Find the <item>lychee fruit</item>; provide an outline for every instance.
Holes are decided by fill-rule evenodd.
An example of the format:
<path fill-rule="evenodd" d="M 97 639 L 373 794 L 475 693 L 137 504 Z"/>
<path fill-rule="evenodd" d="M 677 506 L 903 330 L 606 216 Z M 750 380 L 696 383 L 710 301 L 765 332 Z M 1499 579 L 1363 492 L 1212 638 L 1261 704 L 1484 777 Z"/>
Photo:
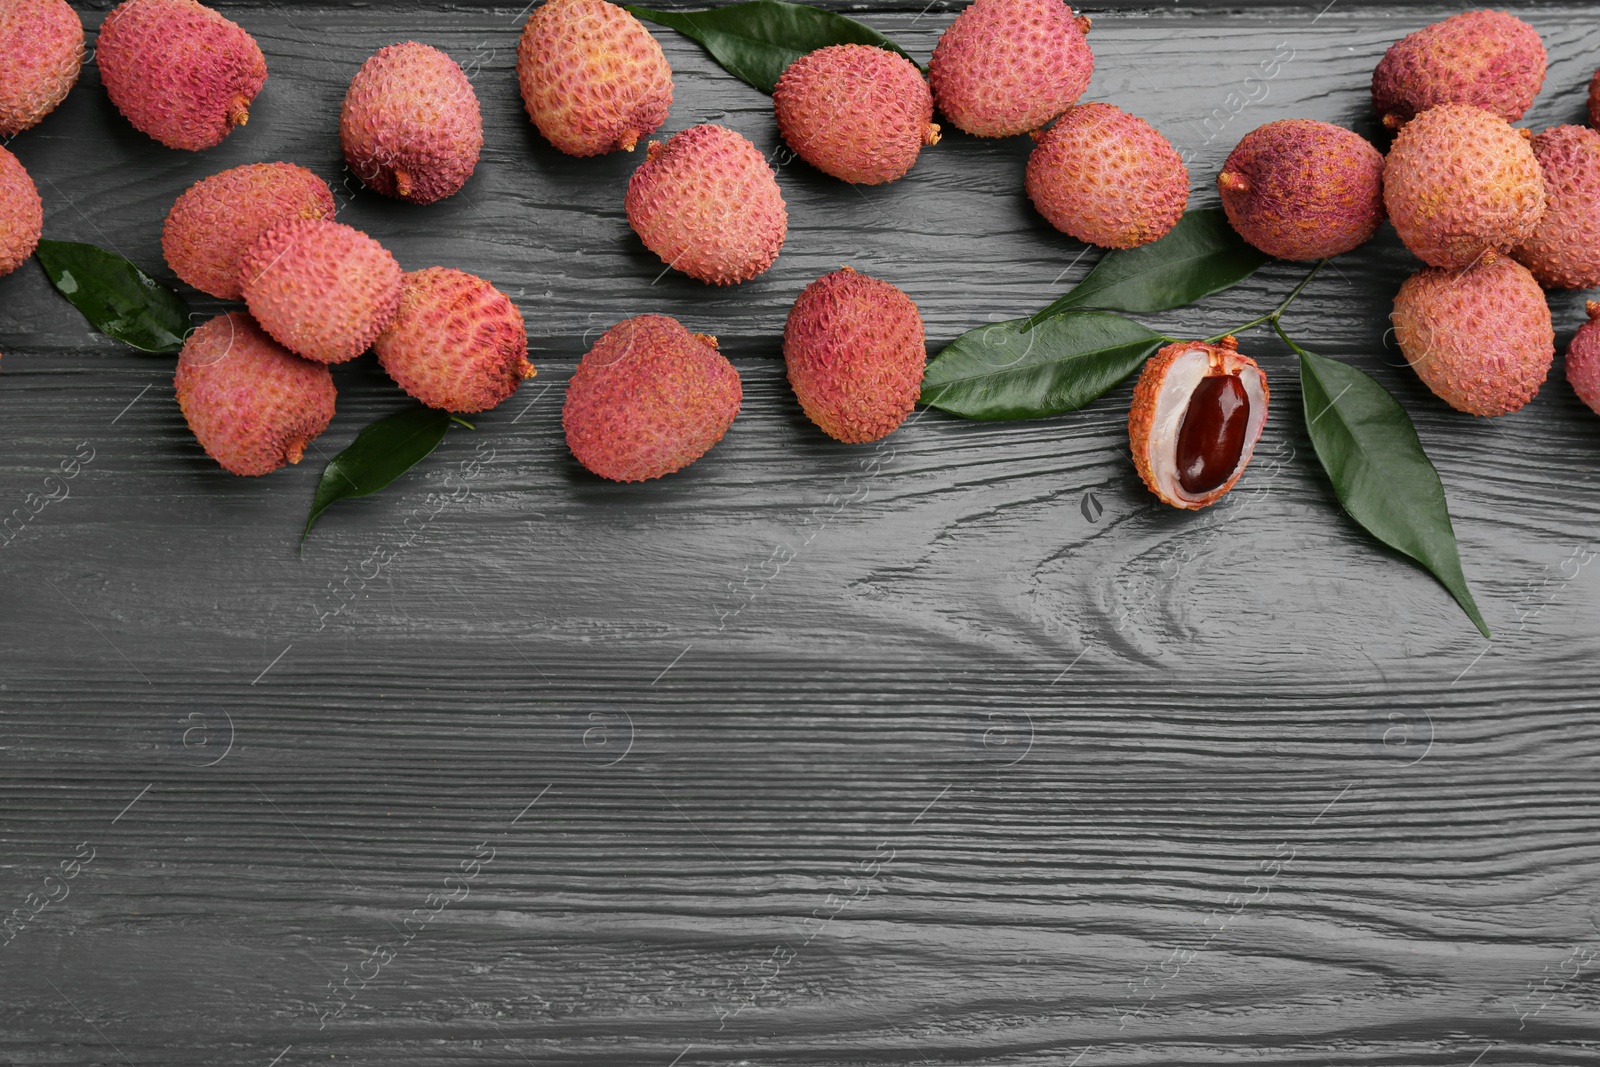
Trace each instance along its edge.
<path fill-rule="evenodd" d="M 105 17 L 96 44 L 96 58 L 108 96 L 133 126 L 171 148 L 197 150 L 213 147 L 249 118 L 249 107 L 268 76 L 262 52 L 248 32 L 216 11 L 193 0 L 127 0 Z"/>
<path fill-rule="evenodd" d="M 162 240 L 164 259 L 178 277 L 198 290 L 223 299 L 240 299 L 240 259 L 266 229 L 290 219 L 333 219 L 336 205 L 328 185 L 309 170 L 289 162 L 250 164 L 230 169 L 197 182 L 179 197 L 166 217 Z"/>
<path fill-rule="evenodd" d="M 0 147 L 0 277 L 11 273 L 32 255 L 42 234 L 43 206 L 36 187 L 20 160 L 7 149 Z"/>
<path fill-rule="evenodd" d="M 1236 483 L 1249 463 L 1267 420 L 1270 391 L 1265 377 L 1256 362 L 1238 352 L 1236 339 L 1230 336 L 1213 345 L 1199 341 L 1174 343 L 1163 348 L 1148 360 L 1135 388 L 1129 419 L 1130 447 L 1137 471 L 1149 489 L 1167 505 L 1195 511 L 1219 501 Z"/>
<path fill-rule="evenodd" d="M 1585 305 L 1589 320 L 1576 332 L 1565 353 L 1564 359 L 1566 376 L 1575 393 L 1595 414 L 1600 414 L 1600 303 L 1591 300 Z"/>
<path fill-rule="evenodd" d="M 252 314 L 269 334 L 297 354 L 323 363 L 337 363 L 353 359 L 365 351 L 394 318 L 400 299 L 402 271 L 392 255 L 373 238 L 347 225 L 326 220 L 301 218 L 283 222 L 265 230 L 242 258 L 240 276 L 241 292 Z"/>
<path fill-rule="evenodd" d="M 480 107 L 474 88 L 459 65 L 441 50 L 412 41 L 384 47 L 366 61 L 351 81 L 341 111 L 340 138 L 347 163 L 358 178 L 378 193 L 420 204 L 433 203 L 458 191 L 474 172 L 484 142 Z"/>
<path fill-rule="evenodd" d="M 722 126 L 706 124 L 680 131 L 664 143 L 650 142 L 646 160 L 631 177 L 624 202 L 629 223 L 645 245 L 668 265 L 708 284 L 729 285 L 753 278 L 770 268 L 784 242 L 787 230 L 787 211 L 773 171 L 759 150 L 741 134 Z"/>
<path fill-rule="evenodd" d="M 1588 113 L 1591 127 L 1600 127 L 1600 70 L 1597 70 L 1591 81 L 1588 99 Z"/>
<path fill-rule="evenodd" d="M 631 13 L 605 0 L 547 0 L 530 17 L 519 40 L 517 65 L 520 88 L 527 113 L 543 135 L 560 151 L 580 157 L 631 149 L 660 127 L 667 117 L 673 96 L 672 73 L 658 42 Z"/>
<path fill-rule="evenodd" d="M 1346 128 L 1314 120 L 1293 119 L 1271 122 L 1248 133 L 1231 153 L 1217 181 L 1223 205 L 1232 226 L 1246 242 L 1268 255 L 1295 261 L 1314 260 L 1346 253 L 1370 240 L 1385 217 L 1383 198 L 1383 157 L 1368 141 Z"/>
<path fill-rule="evenodd" d="M 624 482 L 646 481 L 678 471 L 701 457 L 724 436 L 738 412 L 742 398 L 741 379 L 733 366 L 717 349 L 716 338 L 691 333 L 675 319 L 659 315 L 643 315 L 621 322 L 606 331 L 583 357 L 568 384 L 562 422 L 570 451 L 584 467 L 603 478 Z"/>
<path fill-rule="evenodd" d="M 186 341 L 179 356 L 174 382 L 178 401 L 189 427 L 207 453 L 233 474 L 258 477 L 300 461 L 308 443 L 326 429 L 335 412 L 335 388 L 328 367 L 295 356 L 270 338 L 246 314 L 235 312 L 217 316 L 196 329 Z"/>
<path fill-rule="evenodd" d="M 1386 126 L 1397 129 L 1417 114 L 1443 104 L 1472 105 L 1512 122 L 1522 117 L 1543 85 L 1548 57 L 1538 33 L 1530 25 L 1503 11 L 1479 10 L 1453 16 L 1408 35 L 1390 47 L 1374 71 L 1372 89 L 1374 105 Z"/>
<path fill-rule="evenodd" d="M 821 48 L 795 59 L 778 80 L 773 95 L 775 115 L 783 140 L 808 163 L 827 174 L 852 183 L 871 185 L 898 180 L 913 166 L 923 146 L 939 141 L 939 127 L 932 122 L 933 103 L 930 88 L 915 65 L 900 55 L 869 45 L 845 44 Z"/>
<path fill-rule="evenodd" d="M 1038 130 L 1076 103 L 1089 84 L 1095 62 L 1086 38 L 1090 23 L 1088 17 L 1075 18 L 1071 8 L 1060 0 L 976 0 L 943 32 L 930 58 L 929 75 L 937 108 L 961 130 L 979 137 L 1004 137 Z"/>
<path fill-rule="evenodd" d="M 896 286 L 845 267 L 818 278 L 804 289 L 789 312 L 784 332 L 784 355 L 789 381 L 806 415 L 829 436 L 846 443 L 866 443 L 882 438 L 901 425 L 912 410 L 921 388 L 926 362 L 924 326 L 915 303 Z"/>
<path fill-rule="evenodd" d="M 1506 252 L 1530 238 L 1545 212 L 1544 182 L 1526 130 L 1514 129 L 1503 119 L 1475 107 L 1447 104 L 1423 112 L 1404 126 L 1387 155 L 1383 179 L 1385 207 L 1400 238 L 1415 255 L 1436 268 L 1465 268 L 1489 252 Z"/>
<path fill-rule="evenodd" d="M 527 359 L 527 334 L 522 314 L 506 295 L 483 279 L 458 270 L 435 267 L 403 275 L 399 312 L 373 345 L 380 364 L 406 393 L 429 406 L 463 414 L 488 410 L 509 398 L 523 380 L 536 374 Z"/>
<path fill-rule="evenodd" d="M 1548 288 L 1584 289 L 1600 285 L 1600 133 L 1586 127 L 1567 125 L 1546 130 L 1532 139 L 1531 145 L 1543 177 L 1547 210 L 1532 235 L 1512 253 L 1515 258 L 1531 269 L 1540 284 Z"/>
<path fill-rule="evenodd" d="M 10 137 L 37 124 L 60 104 L 77 81 L 83 60 L 85 35 L 80 18 L 66 0 L 3 0 L 0 4 L 0 137 Z"/>
<path fill-rule="evenodd" d="M 1048 130 L 1040 135 L 1027 164 L 1025 186 L 1032 203 L 1054 227 L 1084 242 L 1110 248 L 1131 248 L 1162 238 L 1180 219 L 1188 201 L 1189 177 L 1181 157 L 1170 142 L 1144 120 L 1103 102 L 1072 107 Z"/>
<path fill-rule="evenodd" d="M 1543 292 L 1528 268 L 1506 257 L 1490 255 L 1469 270 L 1423 269 L 1403 283 L 1395 299 L 1391 322 L 1403 354 L 1426 386 L 1453 408 L 1474 415 L 1495 416 L 1518 410 L 1536 394 L 1554 360 L 1554 336 L 1551 314 Z"/>

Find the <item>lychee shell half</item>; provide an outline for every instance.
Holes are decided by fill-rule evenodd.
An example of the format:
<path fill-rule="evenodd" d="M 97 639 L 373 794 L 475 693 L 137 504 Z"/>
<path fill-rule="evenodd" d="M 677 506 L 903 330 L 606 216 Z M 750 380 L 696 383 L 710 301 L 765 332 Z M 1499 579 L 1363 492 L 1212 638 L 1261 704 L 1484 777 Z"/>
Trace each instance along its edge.
<path fill-rule="evenodd" d="M 566 438 L 574 457 L 591 472 L 613 481 L 634 482 L 655 479 L 682 469 L 701 457 L 724 436 L 739 411 L 743 393 L 737 370 L 718 352 L 714 338 L 691 333 L 673 318 L 659 315 L 644 315 L 618 323 L 601 336 L 581 361 L 568 386 L 562 417 Z"/>
<path fill-rule="evenodd" d="M 215 317 L 190 334 L 180 354 L 174 380 L 178 402 L 192 432 L 208 454 L 235 475 L 260 476 L 301 460 L 307 444 L 327 427 L 335 412 L 335 388 L 328 367 L 295 356 L 267 336 L 247 315 L 235 312 Z"/>
<path fill-rule="evenodd" d="M 1251 245 L 1269 255 L 1292 261 L 1309 261 L 1342 254 L 1370 241 L 1386 216 L 1383 201 L 1384 158 L 1371 143 L 1348 129 L 1320 121 L 1294 119 L 1271 122 L 1246 134 L 1228 158 L 1217 180 L 1222 203 L 1233 228 Z"/>
<path fill-rule="evenodd" d="M 1530 238 L 1545 212 L 1544 180 L 1526 131 L 1514 129 L 1503 119 L 1475 107 L 1444 104 L 1421 113 L 1402 128 L 1387 157 L 1384 172 L 1384 203 L 1393 226 L 1407 248 L 1431 267 L 1464 268 L 1480 260 L 1488 252 L 1506 252 Z"/>
<path fill-rule="evenodd" d="M 1544 83 L 1548 58 L 1538 32 L 1525 22 L 1503 11 L 1479 10 L 1453 16 L 1408 35 L 1390 47 L 1373 72 L 1372 89 L 1374 106 L 1387 127 L 1398 128 L 1417 114 L 1445 103 L 1480 107 L 1508 121 L 1516 121 L 1527 111 Z"/>
<path fill-rule="evenodd" d="M 1217 502 L 1233 488 L 1249 463 L 1267 420 L 1270 391 L 1265 377 L 1254 360 L 1237 352 L 1235 339 L 1229 337 L 1214 345 L 1194 340 L 1166 345 L 1147 361 L 1135 388 L 1129 418 L 1130 449 L 1137 471 L 1148 488 L 1167 505 L 1195 511 Z M 1204 494 L 1190 494 L 1180 483 L 1176 457 L 1179 436 L 1192 397 L 1201 380 L 1214 373 L 1238 376 L 1250 408 L 1241 452 L 1230 478 Z"/>
<path fill-rule="evenodd" d="M 407 394 L 430 406 L 462 414 L 491 409 L 511 396 L 521 382 L 535 373 L 527 358 L 527 337 L 523 316 L 510 299 L 487 281 L 456 269 L 434 267 L 404 275 L 398 313 L 373 346 L 380 363 Z"/>
<path fill-rule="evenodd" d="M 1506 257 L 1494 256 L 1469 270 L 1423 269 L 1403 283 L 1395 299 L 1391 320 L 1402 352 L 1427 387 L 1453 408 L 1473 415 L 1494 416 L 1516 411 L 1532 399 L 1547 376 L 1554 358 L 1554 335 L 1551 314 L 1543 292 L 1528 268 Z"/>
<path fill-rule="evenodd" d="M 1590 318 L 1575 334 L 1565 353 L 1565 374 L 1575 393 L 1595 414 L 1600 414 L 1600 303 L 1589 301 L 1585 307 Z"/>
<path fill-rule="evenodd" d="M 196 182 L 178 198 L 166 217 L 161 244 L 167 265 L 186 283 L 203 292 L 224 299 L 240 299 L 240 260 L 264 231 L 281 222 L 297 219 L 333 219 L 336 205 L 327 183 L 304 167 L 284 162 L 250 164 L 230 169 Z"/>
<path fill-rule="evenodd" d="M 341 108 L 340 139 L 350 169 L 369 187 L 384 195 L 423 205 L 455 194 L 475 171 L 483 143 L 481 112 L 475 90 L 460 66 L 442 51 L 414 41 L 384 47 L 366 61 L 352 80 Z"/>
<path fill-rule="evenodd" d="M 66 0 L 3 0 L 0 4 L 0 137 L 10 137 L 37 124 L 58 106 L 78 80 L 83 59 L 85 35 L 80 18 Z"/>
<path fill-rule="evenodd" d="M 1189 176 L 1181 157 L 1170 142 L 1144 120 L 1103 102 L 1072 106 L 1049 130 L 1040 135 L 1026 167 L 1025 187 L 1032 203 L 1056 228 L 1082 241 L 1109 248 L 1133 248 L 1163 237 L 1180 219 L 1188 202 Z"/>
<path fill-rule="evenodd" d="M 748 280 L 766 271 L 777 257 L 787 234 L 787 211 L 773 171 L 759 150 L 741 134 L 722 126 L 706 124 L 680 131 L 664 143 L 651 142 L 645 160 L 630 179 L 624 203 L 629 223 L 646 246 L 668 266 L 709 284 L 728 285 Z"/>
<path fill-rule="evenodd" d="M 1540 283 L 1547 288 L 1585 289 L 1600 285 L 1600 133 L 1586 127 L 1566 125 L 1547 130 L 1532 139 L 1532 148 L 1541 168 L 1546 197 L 1546 211 L 1532 235 L 1512 253 L 1515 258 L 1530 268 Z"/>
<path fill-rule="evenodd" d="M 920 391 L 926 364 L 924 325 L 914 302 L 896 286 L 845 267 L 816 279 L 801 292 L 787 317 L 784 333 L 784 353 L 788 379 L 806 415 L 829 436 L 848 444 L 879 440 L 901 425 L 913 408 Z"/>
<path fill-rule="evenodd" d="M 0 277 L 11 273 L 32 255 L 42 234 L 43 206 L 35 184 L 21 162 L 8 150 L 0 147 Z"/>
<path fill-rule="evenodd" d="M 1086 37 L 1090 20 L 1074 17 L 1071 7 L 1059 0 L 976 0 L 953 21 L 937 42 L 929 63 L 929 76 L 937 108 L 961 130 L 979 137 L 1004 137 L 1038 130 L 1076 103 L 1088 86 L 1095 62 Z"/>
<path fill-rule="evenodd" d="M 193 0 L 127 0 L 105 17 L 96 44 L 96 59 L 108 96 L 133 126 L 171 148 L 193 150 L 213 147 L 249 118 L 249 107 L 265 82 L 268 71 L 261 50 L 248 32 L 216 11 Z"/>
<path fill-rule="evenodd" d="M 780 76 L 773 94 L 775 116 L 782 136 L 789 147 L 818 170 L 848 182 L 871 185 L 897 180 L 912 168 L 923 146 L 938 142 L 940 128 L 932 122 L 933 102 L 929 86 L 913 63 L 901 56 L 874 46 L 847 44 L 822 48 L 797 58 Z"/>
<path fill-rule="evenodd" d="M 370 236 L 343 224 L 325 220 L 295 219 L 270 228 L 252 245 L 241 262 L 241 289 L 252 315 L 275 339 L 299 355 L 327 364 L 352 360 L 366 350 L 395 316 L 401 292 L 401 269 L 392 255 Z"/>
<path fill-rule="evenodd" d="M 560 151 L 579 157 L 633 149 L 638 142 L 658 129 L 667 117 L 673 96 L 672 73 L 658 42 L 631 13 L 605 0 L 549 0 L 534 11 L 523 30 L 517 50 L 518 79 L 527 113 L 543 135 Z"/>

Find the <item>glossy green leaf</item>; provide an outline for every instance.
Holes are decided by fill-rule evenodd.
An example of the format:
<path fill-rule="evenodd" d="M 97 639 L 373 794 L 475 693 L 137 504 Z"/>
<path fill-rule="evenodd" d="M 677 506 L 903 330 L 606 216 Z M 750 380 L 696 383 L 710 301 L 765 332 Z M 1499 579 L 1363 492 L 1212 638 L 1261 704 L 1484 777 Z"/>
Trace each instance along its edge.
<path fill-rule="evenodd" d="M 990 420 L 1037 418 L 1074 410 L 1088 404 L 1129 376 L 1162 344 L 1164 338 L 1136 322 L 1115 314 L 1087 312 L 1052 317 L 1031 330 L 1024 328 L 1029 319 L 1014 319 L 969 331 L 944 348 L 926 369 L 920 402 L 966 418 Z"/>
<path fill-rule="evenodd" d="M 146 353 L 167 354 L 179 352 L 189 328 L 189 311 L 183 300 L 172 290 L 149 276 L 124 257 L 91 244 L 41 240 L 35 253 L 52 284 L 83 314 L 95 329 Z"/>
<path fill-rule="evenodd" d="M 329 462 L 321 477 L 301 539 L 302 546 L 316 520 L 331 505 L 343 499 L 370 495 L 384 488 L 429 455 L 442 441 L 453 417 L 448 412 L 419 405 L 378 420 L 363 429 L 352 443 Z"/>
<path fill-rule="evenodd" d="M 811 51 L 836 44 L 859 44 L 880 47 L 911 59 L 905 51 L 876 30 L 848 17 L 807 5 L 774 0 L 754 0 L 702 11 L 656 11 L 639 5 L 625 8 L 639 18 L 675 29 L 701 44 L 724 69 L 763 92 L 771 94 L 781 74 L 794 60 Z"/>
<path fill-rule="evenodd" d="M 1424 451 L 1411 420 L 1399 402 L 1373 378 L 1357 368 L 1301 350 L 1300 369 L 1304 412 L 1310 439 L 1344 509 L 1379 541 L 1417 561 L 1440 581 L 1486 638 L 1490 633 L 1467 586 L 1441 480 Z"/>
<path fill-rule="evenodd" d="M 1155 242 L 1133 249 L 1108 251 L 1093 270 L 1077 286 L 1029 319 L 1030 328 L 1063 311 L 1086 308 L 1142 313 L 1180 308 L 1209 295 L 1230 288 L 1251 275 L 1271 258 L 1245 243 L 1232 228 L 1221 208 L 1191 209 L 1168 234 Z"/>

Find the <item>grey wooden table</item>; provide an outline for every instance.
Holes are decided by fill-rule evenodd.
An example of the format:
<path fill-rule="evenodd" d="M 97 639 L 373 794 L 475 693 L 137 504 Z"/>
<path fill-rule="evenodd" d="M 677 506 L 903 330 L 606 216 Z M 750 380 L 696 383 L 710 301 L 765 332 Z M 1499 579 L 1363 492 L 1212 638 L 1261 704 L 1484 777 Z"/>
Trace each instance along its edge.
<path fill-rule="evenodd" d="M 661 270 L 626 227 L 621 194 L 637 156 L 573 161 L 545 145 L 522 114 L 513 76 L 518 7 L 266 2 L 223 8 L 258 36 L 272 73 L 248 127 L 202 155 L 168 151 L 127 127 L 90 70 L 57 115 L 10 143 L 43 191 L 48 236 L 113 247 L 162 275 L 159 222 L 196 178 L 245 161 L 293 159 L 338 183 L 337 107 L 352 71 L 377 47 L 411 37 L 446 49 L 469 69 L 485 109 L 485 159 L 461 196 L 424 209 L 341 188 L 341 217 L 381 238 L 409 270 L 441 262 L 489 277 L 525 311 L 540 376 L 383 495 L 330 511 L 298 559 L 293 545 L 323 459 L 401 398 L 369 360 L 337 368 L 339 415 L 306 464 L 259 481 L 226 476 L 193 443 L 172 400 L 170 358 L 139 356 L 91 332 L 31 264 L 0 282 L 0 513 L 53 496 L 0 550 L 0 908 L 32 915 L 0 953 L 0 1061 L 17 1064 L 504 1064 L 1551 1065 L 1600 1063 L 1600 701 L 1599 424 L 1556 374 L 1528 410 L 1490 423 L 1450 413 L 1418 384 L 1385 334 L 1390 295 L 1414 265 L 1389 231 L 1317 280 L 1286 322 L 1303 344 L 1371 370 L 1408 405 L 1446 483 L 1469 577 L 1496 637 L 1486 643 L 1430 577 L 1377 548 L 1339 512 L 1310 454 L 1288 351 L 1258 332 L 1242 342 L 1271 376 L 1276 407 L 1254 467 L 1224 505 L 1194 516 L 1159 506 L 1122 453 L 1129 385 L 1069 418 L 977 425 L 928 411 L 877 447 L 826 441 L 792 402 L 778 356 L 784 313 L 804 283 L 844 262 L 895 282 L 921 304 L 931 342 L 1044 305 L 1094 262 L 1030 211 L 1020 185 L 1028 143 L 947 136 L 902 183 L 856 191 L 777 154 L 792 230 L 777 266 L 749 285 L 715 290 Z M 1277 117 L 1327 118 L 1374 136 L 1366 83 L 1386 44 L 1453 9 L 1319 0 L 1307 7 L 1173 4 L 1091 10 L 1098 63 L 1090 93 L 1149 118 L 1189 156 L 1196 204 L 1213 203 L 1216 168 L 1246 130 Z M 745 378 L 745 408 L 725 442 L 686 474 L 638 487 L 598 482 L 566 455 L 559 419 L 564 380 L 600 329 L 647 311 L 717 335 Z M 678 92 L 668 129 L 721 121 L 778 150 L 768 100 L 662 29 Z M 1553 63 L 1529 125 L 1577 121 L 1600 47 L 1600 11 L 1569 3 L 1518 9 L 1543 32 Z M 1271 306 L 1303 270 L 1274 264 L 1233 292 L 1149 322 L 1175 334 L 1211 334 Z M 925 58 L 952 12 L 900 4 L 851 10 Z M 1582 318 L 1577 295 L 1553 300 L 1562 344 Z M 92 34 L 109 5 L 82 8 Z"/>

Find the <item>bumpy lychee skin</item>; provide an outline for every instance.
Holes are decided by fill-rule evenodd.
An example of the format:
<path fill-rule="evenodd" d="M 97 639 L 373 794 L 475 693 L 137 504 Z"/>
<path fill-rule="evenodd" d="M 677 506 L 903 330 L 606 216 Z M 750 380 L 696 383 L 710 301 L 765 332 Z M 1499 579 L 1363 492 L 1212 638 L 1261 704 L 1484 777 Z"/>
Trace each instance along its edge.
<path fill-rule="evenodd" d="M 1145 121 L 1106 103 L 1091 103 L 1070 108 L 1054 126 L 1040 136 L 1027 164 L 1025 186 L 1032 203 L 1056 228 L 1080 240 L 1110 248 L 1132 248 L 1163 237 L 1180 219 L 1188 201 L 1189 181 L 1187 169 L 1171 143 Z"/>
<path fill-rule="evenodd" d="M 819 49 L 794 60 L 778 80 L 773 95 L 775 115 L 783 140 L 808 163 L 827 174 L 855 184 L 879 184 L 899 179 L 913 166 L 923 146 L 939 141 L 939 127 L 932 122 L 933 102 L 929 86 L 912 62 L 882 48 L 848 43 Z"/>
<path fill-rule="evenodd" d="M 1386 126 L 1397 129 L 1419 113 L 1445 103 L 1477 106 L 1511 122 L 1522 117 L 1545 82 L 1547 55 L 1538 33 L 1530 25 L 1504 12 L 1480 10 L 1456 15 L 1411 34 L 1391 46 L 1374 71 L 1372 89 L 1375 108 Z"/>
<path fill-rule="evenodd" d="M 243 296 L 252 314 L 269 334 L 297 354 L 326 364 L 352 360 L 366 350 L 394 317 L 400 300 L 402 271 L 393 256 L 373 238 L 346 225 L 322 219 L 295 219 L 271 227 L 251 246 L 241 261 L 240 279 Z"/>
<path fill-rule="evenodd" d="M 3 0 L 0 4 L 0 137 L 9 137 L 35 125 L 58 106 L 78 80 L 84 53 L 84 30 L 78 15 L 65 0 Z"/>
<path fill-rule="evenodd" d="M 198 181 L 177 199 L 165 220 L 162 243 L 166 263 L 184 282 L 201 291 L 223 299 L 240 299 L 240 269 L 242 257 L 266 229 L 290 219 L 333 219 L 336 205 L 328 185 L 309 170 L 294 164 L 279 162 L 251 164 L 230 169 Z"/>
<path fill-rule="evenodd" d="M 340 139 L 349 167 L 367 186 L 384 195 L 424 205 L 456 193 L 474 172 L 484 141 L 479 100 L 463 69 L 442 51 L 413 41 L 385 47 L 368 59 L 352 80 L 343 103 L 340 122 Z"/>
<path fill-rule="evenodd" d="M 1546 212 L 1531 237 L 1514 251 L 1514 257 L 1532 270 L 1535 277 L 1547 288 L 1583 289 L 1600 285 L 1600 133 L 1586 127 L 1561 125 L 1533 137 L 1531 144 L 1541 169 L 1546 195 Z"/>
<path fill-rule="evenodd" d="M 1086 37 L 1090 21 L 1085 17 L 1074 18 L 1071 8 L 1060 0 L 975 0 L 944 32 L 931 55 L 929 75 L 938 109 L 963 131 L 981 137 L 1004 137 L 1038 130 L 1075 103 L 1087 88 L 1095 62 Z"/>
<path fill-rule="evenodd" d="M 1554 335 L 1551 314 L 1542 289 L 1527 268 L 1507 257 L 1491 256 L 1469 270 L 1423 269 L 1403 283 L 1395 299 L 1392 322 L 1404 356 L 1430 390 L 1457 410 L 1480 416 L 1494 416 L 1517 411 L 1535 395 L 1548 374 L 1554 355 Z"/>
<path fill-rule="evenodd" d="M 229 471 L 241 476 L 260 476 L 301 461 L 306 445 L 327 427 L 335 412 L 335 388 L 328 367 L 295 356 L 268 337 L 248 315 L 235 312 L 215 317 L 190 334 L 180 354 L 174 382 L 180 407 L 193 433 L 207 453 Z"/>
<path fill-rule="evenodd" d="M 1249 463 L 1267 421 L 1270 393 L 1265 376 L 1255 362 L 1237 351 L 1237 340 L 1230 335 L 1214 345 L 1199 341 L 1170 343 L 1148 360 L 1136 386 L 1129 416 L 1130 451 L 1143 482 L 1163 503 L 1182 509 L 1195 511 L 1217 502 L 1233 488 Z"/>
<path fill-rule="evenodd" d="M 896 286 L 845 267 L 818 278 L 804 289 L 789 312 L 784 333 L 784 355 L 789 381 L 806 415 L 829 436 L 846 443 L 864 443 L 879 440 L 901 425 L 913 408 L 922 384 L 926 360 L 924 326 L 915 303 Z"/>
<path fill-rule="evenodd" d="M 630 180 L 624 203 L 629 223 L 645 245 L 667 265 L 709 284 L 728 285 L 752 279 L 772 266 L 784 242 L 787 230 L 787 211 L 773 171 L 759 150 L 745 137 L 725 127 L 707 124 L 680 131 L 664 143 L 651 142 L 646 159 Z"/>
<path fill-rule="evenodd" d="M 1595 414 L 1600 414 L 1600 303 L 1588 301 L 1586 307 L 1590 320 L 1579 328 L 1566 350 L 1564 358 L 1566 377 L 1577 395 Z"/>
<path fill-rule="evenodd" d="M 1294 119 L 1271 122 L 1247 134 L 1231 153 L 1217 180 L 1222 203 L 1232 226 L 1248 243 L 1269 255 L 1295 261 L 1314 260 L 1346 253 L 1370 240 L 1385 217 L 1383 201 L 1383 157 L 1368 141 L 1348 129 L 1320 121 Z"/>
<path fill-rule="evenodd" d="M 42 234 L 43 206 L 35 184 L 18 158 L 4 148 L 0 148 L 0 277 L 11 273 L 32 255 Z"/>
<path fill-rule="evenodd" d="M 618 323 L 602 335 L 581 361 L 568 385 L 562 422 L 570 450 L 584 467 L 603 478 L 623 482 L 647 481 L 681 470 L 701 457 L 724 436 L 741 407 L 742 387 L 737 371 L 717 349 L 716 338 L 691 333 L 676 320 L 662 315 L 644 315 Z"/>
<path fill-rule="evenodd" d="M 248 120 L 249 107 L 263 85 L 268 73 L 262 52 L 248 32 L 216 11 L 193 0 L 127 0 L 105 17 L 96 44 L 96 59 L 108 96 L 125 117 L 138 129 L 171 148 L 193 150 L 211 148 Z"/>
<path fill-rule="evenodd" d="M 541 133 L 560 151 L 579 157 L 633 149 L 638 142 L 658 129 L 667 117 L 673 96 L 671 71 L 658 42 L 631 13 L 605 0 L 547 0 L 528 19 L 518 45 L 518 76 L 526 111 Z"/>
<path fill-rule="evenodd" d="M 406 393 L 430 406 L 462 414 L 489 410 L 509 398 L 523 380 L 536 374 L 527 359 L 527 337 L 523 316 L 510 299 L 487 281 L 458 270 L 434 267 L 404 275 L 399 310 L 393 320 L 373 346 L 381 365 Z"/>
<path fill-rule="evenodd" d="M 1488 252 L 1506 252 L 1530 238 L 1545 212 L 1544 182 L 1526 131 L 1512 128 L 1505 120 L 1473 106 L 1443 105 L 1424 112 L 1405 125 L 1390 150 L 1384 169 L 1384 202 L 1391 221 L 1404 244 L 1423 261 L 1438 268 L 1462 268 L 1477 262 Z"/>

